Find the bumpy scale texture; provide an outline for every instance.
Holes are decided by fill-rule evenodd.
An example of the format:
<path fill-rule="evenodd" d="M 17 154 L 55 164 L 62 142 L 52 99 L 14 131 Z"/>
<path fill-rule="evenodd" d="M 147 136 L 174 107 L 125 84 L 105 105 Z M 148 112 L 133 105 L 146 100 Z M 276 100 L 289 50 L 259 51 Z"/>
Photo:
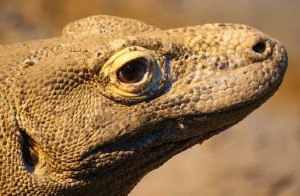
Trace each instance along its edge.
<path fill-rule="evenodd" d="M 277 41 L 257 30 L 244 25 L 232 24 L 212 24 L 174 29 L 162 30 L 135 20 L 108 16 L 94 16 L 68 24 L 64 29 L 61 37 L 0 46 L 0 167 L 0 195 L 127 195 L 144 175 L 161 165 L 176 154 L 194 145 L 203 141 L 237 123 L 268 99 L 279 87 L 287 66 L 287 55 L 284 47 Z"/>

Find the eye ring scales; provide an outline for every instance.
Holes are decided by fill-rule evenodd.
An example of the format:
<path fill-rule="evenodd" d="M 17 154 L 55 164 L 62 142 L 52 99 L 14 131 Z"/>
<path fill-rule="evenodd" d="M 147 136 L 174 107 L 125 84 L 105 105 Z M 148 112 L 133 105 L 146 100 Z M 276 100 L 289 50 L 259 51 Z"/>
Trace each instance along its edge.
<path fill-rule="evenodd" d="M 145 95 L 154 89 L 158 88 L 161 78 L 162 74 L 160 69 L 154 57 L 150 52 L 150 51 L 142 47 L 134 46 L 123 49 L 118 52 L 111 57 L 103 66 L 103 71 L 104 75 L 108 76 L 110 80 L 108 86 L 112 94 L 125 97 L 137 97 Z"/>

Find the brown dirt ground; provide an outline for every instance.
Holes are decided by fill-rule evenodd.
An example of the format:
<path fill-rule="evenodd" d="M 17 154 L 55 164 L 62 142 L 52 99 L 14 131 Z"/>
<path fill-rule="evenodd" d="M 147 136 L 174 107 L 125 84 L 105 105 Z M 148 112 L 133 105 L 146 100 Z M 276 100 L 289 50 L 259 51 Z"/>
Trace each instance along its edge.
<path fill-rule="evenodd" d="M 271 100 L 239 124 L 204 143 L 176 156 L 157 170 L 149 173 L 138 185 L 130 195 L 134 196 L 143 195 L 179 195 L 207 195 L 211 196 L 238 195 L 276 195 L 293 196 L 300 195 L 300 99 L 300 65 L 299 49 L 300 39 L 299 33 L 300 29 L 300 1 L 287 1 L 283 2 L 279 0 L 251 1 L 191 0 L 187 1 L 181 0 L 130 0 L 126 1 L 118 0 L 103 1 L 91 0 L 82 1 L 78 0 L 25 0 L 0 0 L 0 43 L 4 44 L 39 38 L 44 38 L 58 35 L 62 27 L 70 21 L 91 15 L 100 14 L 106 14 L 134 18 L 162 28 L 169 28 L 215 22 L 227 22 L 242 23 L 253 26 L 282 41 L 286 45 L 289 55 L 289 66 L 284 83 L 280 89 Z"/>

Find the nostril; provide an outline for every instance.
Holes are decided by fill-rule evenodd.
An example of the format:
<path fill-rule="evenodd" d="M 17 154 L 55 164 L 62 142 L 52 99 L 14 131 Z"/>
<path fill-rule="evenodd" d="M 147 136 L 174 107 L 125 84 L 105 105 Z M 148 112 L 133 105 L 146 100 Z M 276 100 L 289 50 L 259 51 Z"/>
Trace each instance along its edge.
<path fill-rule="evenodd" d="M 265 52 L 266 48 L 266 43 L 261 41 L 259 42 L 257 42 L 252 48 L 253 51 L 257 53 L 260 53 L 261 54 Z"/>

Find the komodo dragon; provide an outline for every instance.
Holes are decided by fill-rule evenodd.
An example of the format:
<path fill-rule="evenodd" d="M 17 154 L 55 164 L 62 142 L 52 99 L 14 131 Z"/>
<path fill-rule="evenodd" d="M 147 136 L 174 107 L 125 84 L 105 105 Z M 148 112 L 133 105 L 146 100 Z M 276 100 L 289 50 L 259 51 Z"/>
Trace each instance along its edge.
<path fill-rule="evenodd" d="M 156 168 L 178 153 L 217 134 L 240 121 L 270 97 L 279 87 L 287 67 L 287 54 L 285 48 L 277 41 L 255 29 L 244 25 L 232 24 L 210 24 L 166 30 L 162 30 L 135 20 L 108 16 L 93 16 L 69 24 L 63 30 L 61 37 L 0 46 L 0 98 L 0 160 L 1 168 L 0 175 L 1 195 L 127 195 L 145 174 Z"/>

